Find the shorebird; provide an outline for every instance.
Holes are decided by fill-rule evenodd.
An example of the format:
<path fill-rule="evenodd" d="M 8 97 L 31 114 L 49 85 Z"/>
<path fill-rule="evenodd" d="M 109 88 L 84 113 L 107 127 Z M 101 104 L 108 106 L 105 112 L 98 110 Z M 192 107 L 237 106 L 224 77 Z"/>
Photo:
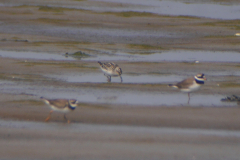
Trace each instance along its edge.
<path fill-rule="evenodd" d="M 122 69 L 116 64 L 111 62 L 107 63 L 101 63 L 99 60 L 98 62 L 99 64 L 101 69 L 104 73 L 104 75 L 108 78 L 108 82 L 111 82 L 111 76 L 115 77 L 119 76 L 121 80 L 121 84 L 122 82 L 123 81 L 121 76 L 122 72 Z"/>
<path fill-rule="evenodd" d="M 52 113 L 53 112 L 55 111 L 64 113 L 64 119 L 67 120 L 68 123 L 70 123 L 70 119 L 69 121 L 66 117 L 66 113 L 67 113 L 74 110 L 77 106 L 78 101 L 74 99 L 47 99 L 43 97 L 40 98 L 51 108 L 51 112 L 50 110 L 48 117 L 45 120 L 46 122 L 49 121 L 50 118 Z"/>
<path fill-rule="evenodd" d="M 196 76 L 188 78 L 176 84 L 169 84 L 168 86 L 176 88 L 183 92 L 187 92 L 188 94 L 188 103 L 189 105 L 190 97 L 190 92 L 198 90 L 201 86 L 202 84 L 203 86 L 204 82 L 206 79 L 204 74 L 197 74 Z"/>

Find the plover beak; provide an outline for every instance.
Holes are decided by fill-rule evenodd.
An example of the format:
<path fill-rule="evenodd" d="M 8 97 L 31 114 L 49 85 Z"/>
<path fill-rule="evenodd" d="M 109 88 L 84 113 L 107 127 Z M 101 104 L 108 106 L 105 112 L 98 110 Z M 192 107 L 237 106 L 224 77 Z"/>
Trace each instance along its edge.
<path fill-rule="evenodd" d="M 204 80 L 207 80 L 207 78 L 204 78 Z"/>

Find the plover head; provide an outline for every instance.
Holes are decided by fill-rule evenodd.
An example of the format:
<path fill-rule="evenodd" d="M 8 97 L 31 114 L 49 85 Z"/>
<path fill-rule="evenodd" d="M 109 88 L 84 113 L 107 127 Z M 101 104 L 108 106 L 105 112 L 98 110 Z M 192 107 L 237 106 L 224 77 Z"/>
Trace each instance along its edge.
<path fill-rule="evenodd" d="M 194 77 L 197 82 L 204 84 L 204 81 L 207 80 L 204 74 L 200 73 L 195 76 Z"/>
<path fill-rule="evenodd" d="M 69 105 L 73 108 L 76 108 L 78 103 L 78 101 L 74 99 L 70 99 L 69 101 Z"/>

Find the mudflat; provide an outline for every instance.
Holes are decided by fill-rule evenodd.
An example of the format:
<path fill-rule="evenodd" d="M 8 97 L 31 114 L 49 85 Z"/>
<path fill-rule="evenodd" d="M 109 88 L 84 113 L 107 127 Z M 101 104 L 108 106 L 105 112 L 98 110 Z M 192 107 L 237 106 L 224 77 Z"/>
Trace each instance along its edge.
<path fill-rule="evenodd" d="M 0 159 L 120 159 L 150 159 L 195 160 L 199 159 L 210 160 L 239 159 L 240 139 L 240 108 L 237 102 L 220 102 L 221 98 L 233 95 L 239 96 L 240 82 L 239 60 L 233 60 L 229 57 L 221 58 L 221 54 L 240 57 L 240 38 L 233 35 L 239 31 L 239 19 L 213 19 L 206 17 L 162 15 L 148 12 L 132 11 L 105 11 L 106 8 L 119 9 L 127 8 L 132 9 L 146 9 L 143 4 L 122 3 L 107 1 L 45 1 L 11 0 L 1 2 L 0 9 L 0 99 Z M 66 123 L 61 113 L 53 113 L 49 123 L 43 122 L 50 110 L 40 99 L 41 95 L 47 98 L 73 98 L 80 101 L 76 110 L 67 114 L 70 124 Z M 187 77 L 200 73 L 205 73 L 207 80 L 200 90 L 191 94 L 191 100 L 187 105 L 187 94 L 177 91 L 166 86 L 170 83 L 175 83 Z M 123 70 L 123 83 L 119 83 L 119 77 L 113 78 L 113 83 L 108 83 L 97 63 L 98 60 L 105 61 L 111 60 L 118 64 Z M 175 58 L 167 61 L 159 56 L 175 51 L 181 55 L 184 51 L 192 53 L 193 58 L 186 56 L 186 60 Z M 198 62 L 193 54 L 207 53 L 212 56 L 216 56 L 216 60 L 208 61 L 208 55 Z M 237 1 L 230 1 L 231 4 L 239 5 Z M 217 4 L 222 3 L 213 1 Z M 29 58 L 32 53 L 33 57 Z"/>

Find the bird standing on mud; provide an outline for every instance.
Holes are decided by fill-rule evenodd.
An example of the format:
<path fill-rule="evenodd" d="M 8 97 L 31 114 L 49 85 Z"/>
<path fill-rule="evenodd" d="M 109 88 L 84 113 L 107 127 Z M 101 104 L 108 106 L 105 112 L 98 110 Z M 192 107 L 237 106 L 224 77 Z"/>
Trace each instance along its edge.
<path fill-rule="evenodd" d="M 45 120 L 46 122 L 49 121 L 50 118 L 52 113 L 53 112 L 55 111 L 64 113 L 64 119 L 67 120 L 68 123 L 70 123 L 70 119 L 69 121 L 66 117 L 66 113 L 67 113 L 71 111 L 75 110 L 75 109 L 77 106 L 78 101 L 74 99 L 47 99 L 43 97 L 40 98 L 51 108 L 51 110 L 48 116 Z"/>
<path fill-rule="evenodd" d="M 168 86 L 176 88 L 183 92 L 187 92 L 188 94 L 188 103 L 189 105 L 190 97 L 190 92 L 198 90 L 201 86 L 202 84 L 203 86 L 204 82 L 206 79 L 204 74 L 197 74 L 196 76 L 188 78 L 176 84 L 169 84 Z"/>
<path fill-rule="evenodd" d="M 121 80 L 121 84 L 123 81 L 121 76 L 122 72 L 122 69 L 116 64 L 111 62 L 107 63 L 101 63 L 99 60 L 98 62 L 99 64 L 101 69 L 104 73 L 104 75 L 108 78 L 108 82 L 111 82 L 111 76 L 115 77 L 119 76 Z"/>

